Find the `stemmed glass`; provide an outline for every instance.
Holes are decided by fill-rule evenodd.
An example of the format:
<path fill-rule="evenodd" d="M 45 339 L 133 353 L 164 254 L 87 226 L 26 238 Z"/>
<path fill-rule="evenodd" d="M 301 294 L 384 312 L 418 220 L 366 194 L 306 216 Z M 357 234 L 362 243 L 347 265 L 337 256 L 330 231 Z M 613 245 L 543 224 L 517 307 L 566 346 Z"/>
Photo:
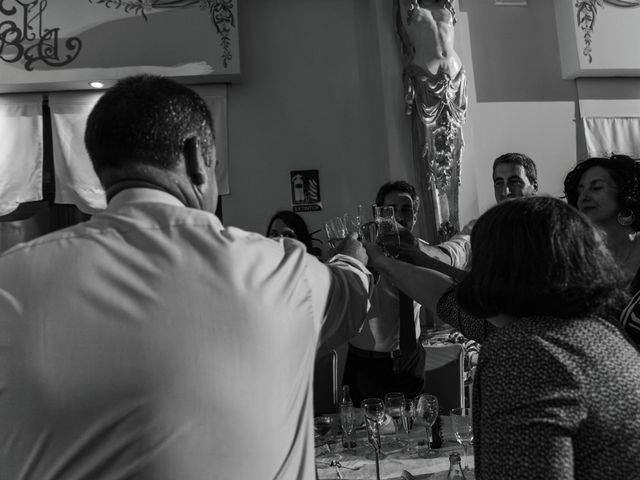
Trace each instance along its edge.
<path fill-rule="evenodd" d="M 423 419 L 426 430 L 427 438 L 427 447 L 425 451 L 420 453 L 423 456 L 437 456 L 439 453 L 431 448 L 432 435 L 431 437 L 432 427 L 439 414 L 439 406 L 437 396 L 426 394 L 422 394 L 415 399 L 416 415 Z"/>
<path fill-rule="evenodd" d="M 374 206 L 374 216 L 377 229 L 378 240 L 382 247 L 384 254 L 389 257 L 397 258 L 399 254 L 399 247 L 400 243 L 398 227 L 395 218 L 394 206 Z"/>
<path fill-rule="evenodd" d="M 332 451 L 331 444 L 335 443 L 333 439 L 328 437 L 332 437 L 334 419 L 330 416 L 322 416 L 314 418 L 314 425 L 315 433 L 317 434 L 318 444 L 326 446 L 326 451 L 323 451 L 317 455 L 329 460 L 333 460 L 337 461 L 343 458 Z"/>
<path fill-rule="evenodd" d="M 451 410 L 451 421 L 452 429 L 457 440 L 463 447 L 465 459 L 465 470 L 469 470 L 468 458 L 467 456 L 468 446 L 473 442 L 472 415 L 471 408 L 456 408 Z"/>
<path fill-rule="evenodd" d="M 342 445 L 349 451 L 355 445 L 352 441 L 352 435 L 354 430 L 355 424 L 355 413 L 353 405 L 349 402 L 350 403 L 346 403 L 340 402 L 340 421 L 342 430 L 346 444 Z"/>
<path fill-rule="evenodd" d="M 368 435 L 369 443 L 372 445 L 375 456 L 376 466 L 376 476 L 377 480 L 380 480 L 379 463 L 379 458 L 384 458 L 387 456 L 381 451 L 380 428 L 380 423 L 384 420 L 385 414 L 385 409 L 384 402 L 378 398 L 369 398 L 362 401 L 361 405 L 364 415 Z"/>
<path fill-rule="evenodd" d="M 415 453 L 416 450 L 414 446 L 410 437 L 410 434 L 413 427 L 416 416 L 416 412 L 414 402 L 411 400 L 405 400 L 404 404 L 404 408 L 402 420 L 403 427 L 407 435 L 407 443 L 406 452 L 410 454 Z"/>
<path fill-rule="evenodd" d="M 404 411 L 405 397 L 401 392 L 392 392 L 387 394 L 386 394 L 384 399 L 386 412 L 393 420 L 395 425 L 395 436 L 393 446 L 396 447 L 401 447 L 405 445 L 400 441 L 399 436 Z"/>
<path fill-rule="evenodd" d="M 383 400 L 379 398 L 369 398 L 362 401 L 361 405 L 367 429 L 368 439 L 377 456 L 384 458 L 386 454 L 382 453 L 380 437 L 380 424 L 384 421 L 385 415 L 385 406 Z"/>

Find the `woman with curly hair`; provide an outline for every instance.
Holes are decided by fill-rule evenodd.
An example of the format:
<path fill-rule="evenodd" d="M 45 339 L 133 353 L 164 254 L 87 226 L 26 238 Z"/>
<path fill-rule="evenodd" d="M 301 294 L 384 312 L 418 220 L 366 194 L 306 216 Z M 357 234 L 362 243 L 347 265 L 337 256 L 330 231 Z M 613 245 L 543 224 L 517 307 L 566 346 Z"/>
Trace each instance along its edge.
<path fill-rule="evenodd" d="M 640 164 L 635 160 L 625 155 L 614 155 L 610 158 L 592 157 L 578 164 L 565 178 L 564 189 L 568 203 L 584 213 L 605 235 L 605 242 L 628 282 L 634 277 L 640 266 L 640 206 Z"/>

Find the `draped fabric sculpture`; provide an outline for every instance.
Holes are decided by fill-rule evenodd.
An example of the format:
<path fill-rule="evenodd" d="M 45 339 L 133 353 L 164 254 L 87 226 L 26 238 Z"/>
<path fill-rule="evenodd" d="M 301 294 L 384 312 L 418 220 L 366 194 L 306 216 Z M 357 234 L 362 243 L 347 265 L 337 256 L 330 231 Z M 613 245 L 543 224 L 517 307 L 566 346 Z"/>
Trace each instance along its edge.
<path fill-rule="evenodd" d="M 462 126 L 466 118 L 467 104 L 467 89 L 466 76 L 460 59 L 453 47 L 455 16 L 455 10 L 450 0 L 394 0 L 394 10 L 397 32 L 404 61 L 403 79 L 405 90 L 406 113 L 411 116 L 412 128 L 414 165 L 420 193 L 426 204 L 419 222 L 422 233 L 430 242 L 438 243 L 446 239 L 459 230 L 458 203 L 458 194 L 460 179 L 460 160 L 463 147 Z"/>

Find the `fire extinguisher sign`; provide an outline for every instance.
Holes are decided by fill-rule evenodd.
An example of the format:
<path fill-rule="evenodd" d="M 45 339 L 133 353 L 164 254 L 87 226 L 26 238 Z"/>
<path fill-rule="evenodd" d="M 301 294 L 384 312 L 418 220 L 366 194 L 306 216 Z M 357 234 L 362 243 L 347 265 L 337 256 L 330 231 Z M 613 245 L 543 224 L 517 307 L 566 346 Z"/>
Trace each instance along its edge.
<path fill-rule="evenodd" d="M 320 187 L 318 170 L 303 170 L 299 171 L 290 171 L 292 210 L 295 212 L 318 211 L 322 210 L 320 191 Z"/>

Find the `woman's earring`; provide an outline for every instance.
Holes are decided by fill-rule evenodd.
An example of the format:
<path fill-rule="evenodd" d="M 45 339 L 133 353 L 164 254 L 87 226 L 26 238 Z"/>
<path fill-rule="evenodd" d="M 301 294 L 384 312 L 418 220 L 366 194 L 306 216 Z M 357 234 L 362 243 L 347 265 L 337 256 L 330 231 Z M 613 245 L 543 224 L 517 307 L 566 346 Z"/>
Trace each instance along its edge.
<path fill-rule="evenodd" d="M 617 217 L 617 221 L 621 226 L 626 227 L 627 227 L 631 225 L 635 222 L 635 216 L 634 212 L 630 209 L 626 209 L 625 211 L 626 215 L 621 212 L 618 213 Z"/>

